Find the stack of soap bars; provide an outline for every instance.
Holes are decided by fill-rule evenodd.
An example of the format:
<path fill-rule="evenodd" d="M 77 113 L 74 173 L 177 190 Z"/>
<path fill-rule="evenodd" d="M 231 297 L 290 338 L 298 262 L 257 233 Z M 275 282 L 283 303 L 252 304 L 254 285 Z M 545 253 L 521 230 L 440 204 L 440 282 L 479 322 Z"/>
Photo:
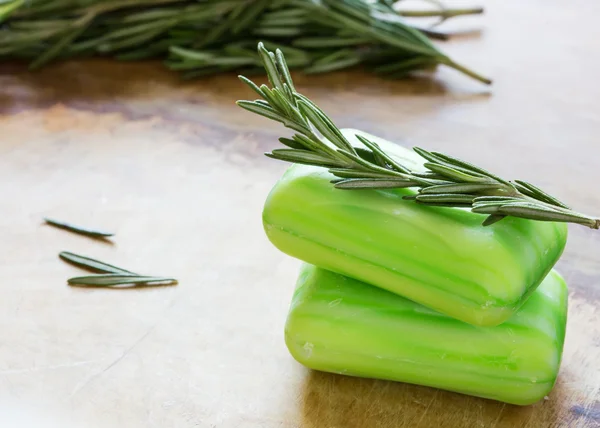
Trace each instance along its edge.
<path fill-rule="evenodd" d="M 264 206 L 263 219 L 267 236 L 278 249 L 305 262 L 300 272 L 285 329 L 286 344 L 296 361 L 312 369 L 355 376 L 393 380 L 430 386 L 519 405 L 533 404 L 548 394 L 555 384 L 562 356 L 567 314 L 567 289 L 564 281 L 553 268 L 566 244 L 567 228 L 564 223 L 542 222 L 510 217 L 490 226 L 481 226 L 482 216 L 465 209 L 423 206 L 401 198 L 415 192 L 410 189 L 344 191 L 333 188 L 330 181 L 334 178 L 326 169 L 303 165 L 292 165 L 273 189 Z M 424 162 L 418 155 L 393 144 L 362 133 L 407 164 L 418 165 Z M 344 130 L 344 136 L 358 146 L 357 130 Z"/>

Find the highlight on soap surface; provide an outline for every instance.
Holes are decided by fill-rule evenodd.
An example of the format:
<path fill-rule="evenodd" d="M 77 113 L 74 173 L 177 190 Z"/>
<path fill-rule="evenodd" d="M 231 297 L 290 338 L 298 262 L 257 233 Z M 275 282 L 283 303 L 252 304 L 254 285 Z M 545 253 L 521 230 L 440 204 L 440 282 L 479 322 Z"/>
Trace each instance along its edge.
<path fill-rule="evenodd" d="M 296 360 L 307 367 L 322 371 L 362 377 L 385 379 L 429 386 L 519 405 L 528 405 L 543 399 L 554 386 L 561 362 L 567 314 L 567 290 L 564 281 L 556 271 L 551 272 L 518 312 L 498 327 L 478 327 L 461 322 L 389 292 L 305 263 L 301 270 L 285 327 L 285 339 L 289 350 Z"/>
<path fill-rule="evenodd" d="M 292 165 L 273 188 L 264 206 L 263 221 L 266 233 L 273 244 L 282 251 L 304 261 L 385 289 L 468 323 L 486 326 L 497 325 L 507 320 L 526 300 L 559 259 L 566 243 L 567 229 L 565 223 L 541 222 L 519 218 L 508 218 L 489 226 L 481 226 L 481 216 L 466 209 L 423 206 L 401 198 L 414 193 L 412 189 L 359 190 L 342 191 L 329 184 L 333 177 L 326 169 L 304 165 Z M 394 155 L 418 164 L 420 158 L 412 152 L 390 142 L 362 133 Z M 343 130 L 344 134 L 353 144 L 360 145 L 355 136 L 357 130 Z"/>

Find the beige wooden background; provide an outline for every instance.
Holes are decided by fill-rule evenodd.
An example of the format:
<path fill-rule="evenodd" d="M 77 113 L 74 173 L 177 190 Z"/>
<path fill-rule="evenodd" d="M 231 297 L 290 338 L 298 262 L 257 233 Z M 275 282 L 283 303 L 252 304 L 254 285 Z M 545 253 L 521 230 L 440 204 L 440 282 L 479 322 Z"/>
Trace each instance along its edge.
<path fill-rule="evenodd" d="M 547 400 L 530 407 L 517 407 L 423 387 L 308 372 L 290 357 L 283 343 L 283 326 L 299 263 L 277 252 L 264 237 L 260 211 L 266 195 L 286 166 L 261 156 L 287 132 L 234 106 L 235 100 L 253 95 L 231 75 L 186 84 L 156 64 L 124 64 L 97 60 L 54 65 L 34 75 L 9 64 L 0 69 L 0 402 L 17 399 L 32 405 L 43 400 L 87 427 L 321 427 L 325 428 L 378 427 L 600 427 L 600 233 L 572 226 L 567 250 L 558 267 L 570 285 L 568 335 L 558 384 Z M 600 26 L 600 4 L 592 1 L 498 1 L 486 2 L 486 16 L 461 23 L 485 28 L 481 37 L 457 39 L 444 47 L 453 57 L 495 78 L 494 86 L 488 89 L 449 70 L 441 70 L 434 80 L 386 81 L 357 72 L 297 79 L 297 87 L 321 105 L 341 126 L 358 128 L 404 144 L 440 149 L 475 162 L 508 177 L 532 180 L 583 211 L 600 214 Z M 67 287 L 65 279 L 79 272 L 56 258 L 61 249 L 78 252 L 146 273 L 178 276 L 179 286 L 136 290 L 86 290 Z M 107 245 L 40 225 L 44 215 L 116 231 L 115 245 Z"/>

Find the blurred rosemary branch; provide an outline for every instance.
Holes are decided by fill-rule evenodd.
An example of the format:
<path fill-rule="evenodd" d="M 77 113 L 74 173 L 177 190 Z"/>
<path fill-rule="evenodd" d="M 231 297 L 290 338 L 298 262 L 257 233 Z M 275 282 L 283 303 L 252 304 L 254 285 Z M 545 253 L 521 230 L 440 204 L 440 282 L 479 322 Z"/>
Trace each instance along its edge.
<path fill-rule="evenodd" d="M 400 11 L 392 0 L 0 0 L 0 58 L 17 58 L 29 60 L 31 69 L 36 69 L 53 60 L 84 56 L 109 55 L 121 60 L 135 60 L 162 57 L 169 68 L 183 72 L 186 78 L 231 71 L 247 73 L 260 72 L 261 63 L 254 47 L 262 40 L 267 48 L 284 50 L 290 68 L 301 69 L 308 73 L 320 73 L 362 65 L 375 72 L 392 77 L 401 77 L 417 70 L 433 70 L 441 63 L 484 83 L 492 83 L 489 79 L 454 61 L 433 45 L 430 39 L 446 39 L 449 35 L 432 28 L 420 28 L 406 22 L 405 17 L 439 17 L 441 21 L 452 17 L 483 13 L 482 8 L 448 9 L 435 2 L 436 9 Z"/>

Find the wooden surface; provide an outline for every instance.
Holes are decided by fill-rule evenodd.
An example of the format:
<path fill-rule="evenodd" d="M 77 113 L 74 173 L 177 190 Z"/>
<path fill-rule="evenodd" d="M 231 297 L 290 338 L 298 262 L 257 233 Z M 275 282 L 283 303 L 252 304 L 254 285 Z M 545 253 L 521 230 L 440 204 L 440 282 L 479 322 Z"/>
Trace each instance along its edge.
<path fill-rule="evenodd" d="M 546 401 L 525 408 L 417 386 L 310 372 L 292 360 L 283 343 L 283 326 L 299 263 L 277 252 L 265 238 L 261 223 L 262 202 L 286 165 L 264 158 L 261 153 L 276 146 L 276 137 L 287 134 L 275 125 L 236 108 L 234 100 L 252 96 L 232 75 L 185 84 L 156 64 L 115 64 L 104 60 L 56 65 L 34 74 L 6 65 L 0 75 L 0 338 L 0 404 L 15 400 L 26 406 L 44 404 L 86 427 L 315 427 L 334 428 L 371 427 L 599 427 L 600 419 L 600 233 L 571 226 L 568 247 L 558 267 L 570 285 L 570 309 L 563 363 L 557 385 Z M 496 1 L 487 6 L 486 17 L 466 23 L 485 27 L 482 37 L 459 39 L 445 47 L 455 58 L 495 78 L 490 90 L 445 69 L 433 80 L 385 81 L 359 73 L 340 73 L 322 77 L 298 78 L 297 86 L 330 113 L 340 126 L 356 127 L 401 143 L 439 149 L 469 159 L 508 177 L 530 180 L 562 197 L 579 210 L 599 214 L 600 102 L 597 3 L 545 1 L 522 3 Z M 65 279 L 80 272 L 57 259 L 59 250 L 83 253 L 139 272 L 179 277 L 179 286 L 132 290 L 87 290 L 67 287 Z M 116 231 L 113 246 L 41 225 L 43 215 Z"/>

